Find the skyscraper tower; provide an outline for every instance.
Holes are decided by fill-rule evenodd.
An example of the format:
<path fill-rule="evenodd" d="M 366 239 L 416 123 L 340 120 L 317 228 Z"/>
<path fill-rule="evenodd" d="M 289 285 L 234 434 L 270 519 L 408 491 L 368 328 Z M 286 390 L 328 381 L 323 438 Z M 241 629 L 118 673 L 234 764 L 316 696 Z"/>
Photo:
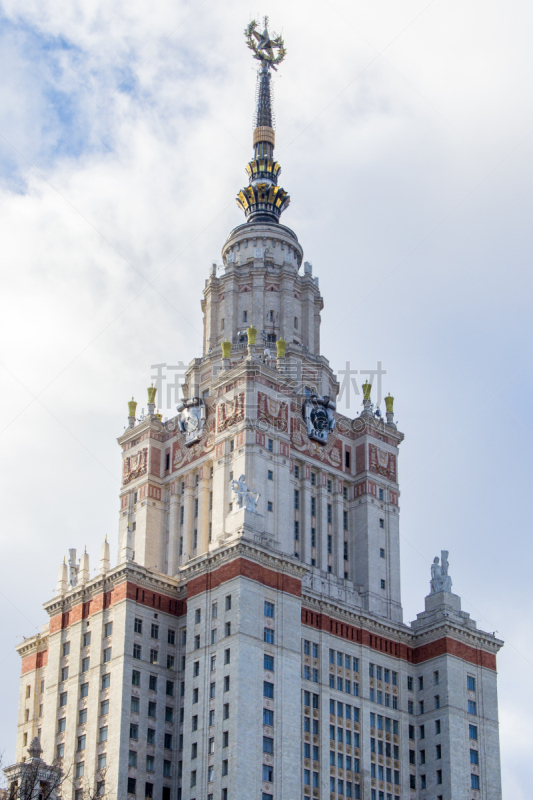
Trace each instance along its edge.
<path fill-rule="evenodd" d="M 204 353 L 190 362 L 177 415 L 164 423 L 155 411 L 156 387 L 148 388 L 148 414 L 137 420 L 135 400 L 129 403 L 128 427 L 118 440 L 123 453 L 118 564 L 111 567 L 108 543 L 103 544 L 97 576 L 90 578 L 88 553 L 61 565 L 56 595 L 44 605 L 51 619 L 43 632 L 19 645 L 22 667 L 17 759 L 36 735 L 48 760 L 73 769 L 62 796 L 79 800 L 88 781 L 112 797 L 166 800 L 343 800 L 501 800 L 495 656 L 503 643 L 477 628 L 452 590 L 446 550 L 434 561 L 425 609 L 410 626 L 403 622 L 400 586 L 398 457 L 403 436 L 394 422 L 393 397 L 387 396 L 385 420 L 373 405 L 371 383 L 365 383 L 362 412 L 353 420 L 336 412 L 339 384 L 320 348 L 320 314 L 323 304 L 318 282 L 294 232 L 279 221 L 290 197 L 279 185 L 271 100 L 271 75 L 286 55 L 282 37 L 271 37 L 266 19 L 262 32 L 254 21 L 246 29 L 246 40 L 259 64 L 252 160 L 247 164 L 248 184 L 236 197 L 246 221 L 231 231 L 222 249 L 223 273 L 213 268 L 203 290 Z"/>

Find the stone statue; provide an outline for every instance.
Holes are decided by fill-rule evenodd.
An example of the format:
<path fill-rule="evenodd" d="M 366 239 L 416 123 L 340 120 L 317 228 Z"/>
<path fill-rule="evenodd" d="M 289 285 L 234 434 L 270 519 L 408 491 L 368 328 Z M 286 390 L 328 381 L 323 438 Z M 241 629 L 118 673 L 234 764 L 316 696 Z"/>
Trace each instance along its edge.
<path fill-rule="evenodd" d="M 252 491 L 247 485 L 245 481 L 245 476 L 241 475 L 238 481 L 233 480 L 231 485 L 232 489 L 236 496 L 238 508 L 244 508 L 253 513 L 257 513 L 257 504 L 260 497 L 260 493 Z"/>
<path fill-rule="evenodd" d="M 448 559 L 449 551 L 441 551 L 441 558 L 439 564 L 439 558 L 435 556 L 431 569 L 430 593 L 432 594 L 444 591 L 450 592 L 452 587 L 452 580 L 448 573 Z"/>

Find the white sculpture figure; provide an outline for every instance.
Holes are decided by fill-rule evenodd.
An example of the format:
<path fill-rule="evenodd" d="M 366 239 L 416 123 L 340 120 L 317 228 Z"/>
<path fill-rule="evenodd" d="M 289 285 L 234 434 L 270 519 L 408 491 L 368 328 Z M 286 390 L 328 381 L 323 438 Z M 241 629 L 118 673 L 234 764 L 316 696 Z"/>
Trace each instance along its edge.
<path fill-rule="evenodd" d="M 252 491 L 247 485 L 245 481 L 245 476 L 241 475 L 238 481 L 233 480 L 231 485 L 232 489 L 236 496 L 238 508 L 244 508 L 253 513 L 257 513 L 257 504 L 260 497 L 260 493 Z"/>
<path fill-rule="evenodd" d="M 452 582 L 451 578 L 448 574 L 448 559 L 449 551 L 441 551 L 440 565 L 439 562 L 439 558 L 435 556 L 431 569 L 431 573 L 430 592 L 431 594 L 443 591 L 451 592 Z"/>

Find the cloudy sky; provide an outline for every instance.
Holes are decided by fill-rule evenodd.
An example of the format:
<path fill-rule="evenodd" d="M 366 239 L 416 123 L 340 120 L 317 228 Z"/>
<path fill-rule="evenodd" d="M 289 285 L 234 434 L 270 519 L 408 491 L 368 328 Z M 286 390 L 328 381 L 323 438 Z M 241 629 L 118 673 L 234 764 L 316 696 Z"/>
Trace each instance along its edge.
<path fill-rule="evenodd" d="M 406 621 L 422 611 L 432 557 L 448 548 L 454 587 L 478 625 L 507 641 L 498 659 L 504 794 L 516 800 L 530 798 L 530 765 L 533 724 L 531 619 L 533 601 L 531 524 L 529 510 L 532 435 L 531 314 L 531 252 L 533 109 L 531 103 L 533 6 L 525 0 L 503 2 L 307 0 L 221 3 L 213 0 L 175 0 L 147 5 L 136 0 L 4 0 L 0 7 L 0 221 L 2 277 L 0 300 L 0 435 L 2 484 L 1 681 L 0 746 L 8 763 L 14 755 L 19 659 L 13 647 L 40 628 L 46 618 L 41 605 L 53 593 L 60 562 L 70 547 L 88 548 L 95 568 L 101 542 L 108 533 L 115 553 L 120 461 L 116 440 L 126 424 L 126 401 L 133 395 L 143 403 L 154 365 L 187 362 L 201 352 L 200 291 L 229 231 L 243 220 L 233 198 L 245 181 L 244 165 L 250 156 L 255 72 L 241 32 L 251 18 L 268 12 L 273 29 L 284 34 L 289 55 L 275 80 L 278 156 L 292 204 L 282 220 L 296 231 L 319 279 L 324 299 L 322 349 L 335 369 L 371 370 L 379 360 L 387 372 L 383 388 L 396 396 L 396 416 L 406 436 L 401 452 L 402 572 Z M 360 398 L 352 394 L 343 401 L 352 417 L 360 410 Z"/>

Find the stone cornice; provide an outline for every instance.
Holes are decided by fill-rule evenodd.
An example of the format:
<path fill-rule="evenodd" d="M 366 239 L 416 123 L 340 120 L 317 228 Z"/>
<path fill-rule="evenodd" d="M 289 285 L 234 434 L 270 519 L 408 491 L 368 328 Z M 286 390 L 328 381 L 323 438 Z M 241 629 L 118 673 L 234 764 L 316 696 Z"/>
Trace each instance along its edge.
<path fill-rule="evenodd" d="M 134 562 L 125 562 L 106 573 L 98 576 L 82 586 L 73 587 L 63 595 L 57 596 L 46 602 L 43 606 L 50 616 L 67 611 L 80 604 L 89 602 L 92 598 L 111 591 L 117 586 L 126 581 L 134 583 L 141 588 L 171 595 L 177 599 L 182 599 L 185 594 L 185 588 L 181 589 L 179 580 L 150 570 Z"/>
<path fill-rule="evenodd" d="M 241 538 L 216 550 L 198 557 L 180 569 L 180 579 L 185 583 L 204 574 L 215 570 L 238 558 L 242 558 L 256 563 L 268 569 L 287 574 L 301 581 L 310 568 L 296 559 L 290 557 L 285 554 L 273 551 L 254 542 Z"/>

